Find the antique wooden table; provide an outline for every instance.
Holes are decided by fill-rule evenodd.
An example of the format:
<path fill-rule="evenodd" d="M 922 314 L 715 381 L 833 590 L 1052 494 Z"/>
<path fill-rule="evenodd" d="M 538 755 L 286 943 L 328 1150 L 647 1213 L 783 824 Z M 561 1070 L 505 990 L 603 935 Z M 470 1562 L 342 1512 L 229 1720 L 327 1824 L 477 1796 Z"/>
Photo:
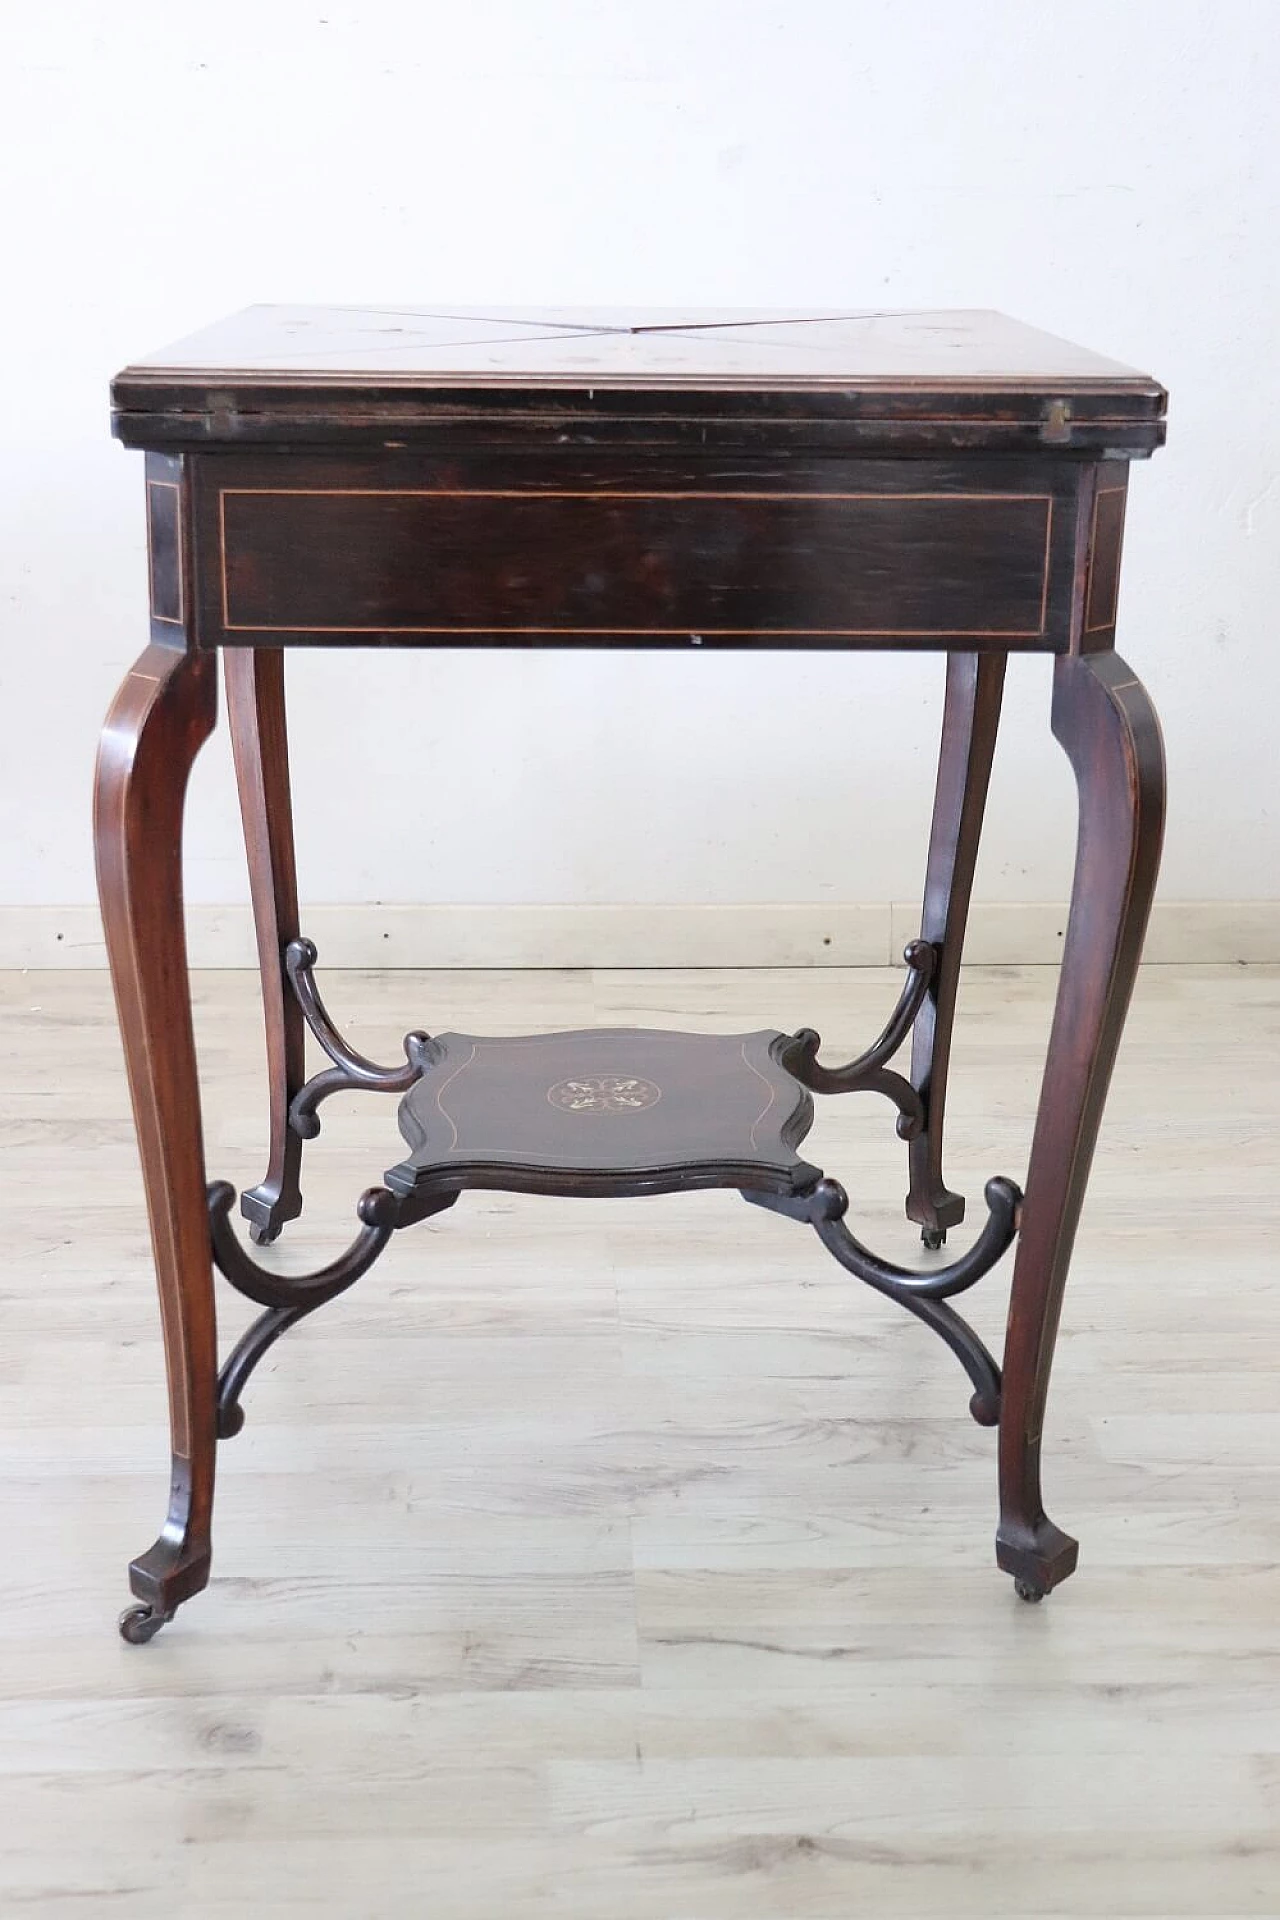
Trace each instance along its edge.
<path fill-rule="evenodd" d="M 1045 1515 L 1040 1486 L 1041 1431 L 1060 1305 L 1100 1117 L 1148 916 L 1163 827 L 1163 764 L 1158 722 L 1144 690 L 1113 649 L 1128 463 L 1162 443 L 1165 394 L 1150 378 L 994 314 L 255 308 L 126 369 L 113 385 L 115 434 L 145 452 L 152 636 L 106 720 L 96 783 L 96 838 L 101 898 L 144 1170 L 169 1376 L 173 1463 L 169 1511 L 158 1541 L 132 1564 L 124 1637 L 144 1642 L 208 1581 L 216 1447 L 242 1426 L 241 1394 L 256 1363 L 284 1330 L 359 1279 L 395 1232 L 480 1187 L 572 1196 L 658 1194 L 714 1185 L 810 1224 L 838 1262 L 939 1332 L 969 1374 L 973 1417 L 999 1429 L 998 1564 L 1035 1600 L 1074 1570 L 1078 1546 Z M 410 1033 L 402 1065 L 382 1067 L 352 1050 L 323 1009 L 297 911 L 282 668 L 286 648 L 318 646 L 926 649 L 947 655 L 945 713 L 920 937 L 906 949 L 907 982 L 882 1034 L 853 1062 L 824 1065 L 813 1031 L 699 1037 L 622 1029 L 513 1039 Z M 1053 654 L 1052 728 L 1077 775 L 1080 836 L 1059 990 L 1024 1196 L 1005 1178 L 987 1182 L 982 1230 L 959 1258 L 935 1256 L 965 1205 L 942 1177 L 944 1100 L 958 970 L 1008 654 Z M 217 652 L 222 651 L 265 998 L 271 1117 L 270 1166 L 239 1206 L 260 1246 L 301 1212 L 300 1157 L 324 1099 L 343 1089 L 398 1091 L 406 1156 L 358 1201 L 359 1232 L 345 1255 L 307 1278 L 286 1277 L 245 1247 L 231 1226 L 232 1189 L 206 1180 L 183 929 L 181 843 L 188 770 L 215 723 Z M 917 1269 L 889 1262 L 850 1232 L 845 1190 L 796 1153 L 821 1095 L 868 1089 L 889 1096 L 908 1152 L 908 1213 L 936 1258 Z M 1002 1367 L 951 1305 L 1017 1240 Z M 213 1268 L 263 1310 L 218 1370 Z M 779 741 L 801 754 L 810 730 L 780 707 Z M 332 1064 L 306 1079 L 307 1027 Z M 911 1037 L 909 1072 L 888 1064 Z"/>

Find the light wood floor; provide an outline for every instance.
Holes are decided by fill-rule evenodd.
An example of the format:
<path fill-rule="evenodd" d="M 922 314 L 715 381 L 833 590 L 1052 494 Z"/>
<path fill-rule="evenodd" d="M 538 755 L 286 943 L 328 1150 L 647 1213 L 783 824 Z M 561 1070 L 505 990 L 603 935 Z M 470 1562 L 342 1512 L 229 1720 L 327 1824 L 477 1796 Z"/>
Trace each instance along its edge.
<path fill-rule="evenodd" d="M 610 1204 L 479 1195 L 399 1238 L 360 1286 L 282 1342 L 248 1392 L 246 1431 L 223 1451 L 213 1585 L 146 1649 L 116 1639 L 126 1563 L 158 1530 L 168 1473 L 162 1371 L 140 1187 L 108 987 L 101 974 L 0 976 L 4 1601 L 0 1616 L 0 1913 L 52 1920 L 428 1916 L 436 1920 L 839 1920 L 860 1916 L 1277 1916 L 1280 1908 L 1280 978 L 1275 969 L 1165 967 L 1145 973 L 1123 1051 L 1068 1298 L 1046 1448 L 1051 1512 L 1083 1541 L 1080 1574 L 1039 1609 L 1021 1605 L 993 1563 L 994 1436 L 967 1420 L 968 1385 L 940 1341 L 838 1270 L 809 1231 L 718 1194 Z M 512 1031 L 597 1022 L 720 1028 L 816 1024 L 836 1057 L 866 1043 L 893 1000 L 894 975 L 829 972 L 339 975 L 324 983 L 335 1012 L 364 1049 L 394 1058 L 406 1026 Z M 957 1052 L 950 1173 L 975 1201 L 991 1172 L 1021 1176 L 1054 976 L 1041 970 L 985 970 L 967 980 Z M 263 1123 L 255 981 L 226 973 L 197 981 L 211 1173 L 248 1185 L 261 1175 Z M 391 1101 L 350 1098 L 307 1152 L 308 1213 L 277 1249 L 282 1263 L 318 1265 L 350 1237 L 356 1195 L 399 1155 Z M 900 1259 L 916 1245 L 899 1212 L 905 1171 L 886 1105 L 865 1097 L 821 1106 L 811 1156 L 848 1184 L 858 1227 Z M 977 1323 L 997 1341 L 1008 1283 L 1004 1266 L 968 1297 Z M 229 1294 L 224 1327 L 238 1331 L 249 1310 Z"/>

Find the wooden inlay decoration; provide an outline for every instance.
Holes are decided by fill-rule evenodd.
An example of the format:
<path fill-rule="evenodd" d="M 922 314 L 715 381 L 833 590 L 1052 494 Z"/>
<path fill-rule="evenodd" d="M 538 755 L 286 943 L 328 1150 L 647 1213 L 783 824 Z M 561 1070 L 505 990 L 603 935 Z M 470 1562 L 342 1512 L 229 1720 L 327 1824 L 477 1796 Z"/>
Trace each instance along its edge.
<path fill-rule="evenodd" d="M 1095 494 L 1091 530 L 1085 631 L 1090 633 L 1111 629 L 1115 624 L 1118 600 L 1121 555 L 1127 491 L 1125 486 L 1099 488 Z"/>
<path fill-rule="evenodd" d="M 1046 631 L 1053 512 L 1050 493 L 722 491 L 716 490 L 220 488 L 221 614 L 225 633 L 462 636 L 545 634 L 612 637 L 725 636 L 1036 639 Z"/>
<path fill-rule="evenodd" d="M 181 523 L 180 487 L 178 483 L 148 479 L 146 485 L 150 608 L 152 618 L 167 624 L 182 625 L 185 617 Z"/>
<path fill-rule="evenodd" d="M 791 1169 L 796 1163 L 793 1146 L 810 1124 L 812 1104 L 802 1086 L 778 1062 L 774 1048 L 785 1037 L 773 1031 L 727 1037 L 616 1028 L 498 1039 L 448 1033 L 433 1037 L 433 1063 L 406 1096 L 400 1110 L 401 1129 L 415 1152 L 407 1179 L 434 1172 L 455 1180 L 458 1161 L 507 1168 L 538 1165 L 576 1173 L 624 1176 L 639 1169 L 672 1171 L 718 1161 Z"/>

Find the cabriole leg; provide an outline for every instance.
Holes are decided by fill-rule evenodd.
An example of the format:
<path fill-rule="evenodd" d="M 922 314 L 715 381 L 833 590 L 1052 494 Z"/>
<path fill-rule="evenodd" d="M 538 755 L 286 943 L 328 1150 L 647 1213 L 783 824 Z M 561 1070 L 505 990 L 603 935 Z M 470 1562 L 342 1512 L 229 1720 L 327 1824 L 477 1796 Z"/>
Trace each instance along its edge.
<path fill-rule="evenodd" d="M 906 1205 L 907 1217 L 921 1226 L 925 1246 L 942 1246 L 948 1228 L 964 1219 L 965 1199 L 947 1188 L 942 1167 L 944 1112 L 950 1048 L 965 931 L 1000 714 L 1006 659 L 1002 653 L 953 653 L 948 656 L 944 715 L 920 936 L 937 949 L 937 960 L 929 990 L 914 1027 L 910 1078 L 925 1103 L 925 1127 L 909 1148 L 910 1187 Z"/>
<path fill-rule="evenodd" d="M 95 789 L 95 838 L 99 891 L 142 1163 L 165 1344 L 172 1443 L 172 1475 L 168 1514 L 159 1539 L 130 1566 L 130 1585 L 142 1605 L 123 1617 L 120 1628 L 128 1640 L 146 1640 L 209 1578 L 216 1433 L 217 1349 L 198 1080 L 192 1029 L 182 898 L 182 830 L 189 769 L 216 720 L 215 659 L 153 641 L 124 681 L 102 732 Z"/>
<path fill-rule="evenodd" d="M 1047 1519 L 1041 1494 L 1040 1457 L 1044 1413 L 1063 1292 L 1105 1097 L 1136 973 L 1159 862 L 1164 816 L 1164 763 L 1158 720 L 1140 681 L 1116 654 L 1061 657 L 1055 664 L 1052 725 L 1072 764 L 1079 791 L 1079 833 L 1071 905 L 1055 1011 L 1032 1145 L 1007 1326 L 1000 1440 L 1000 1514 L 996 1557 L 1026 1599 L 1037 1599 L 1074 1571 L 1078 1544 Z"/>
<path fill-rule="evenodd" d="M 303 1209 L 299 1179 L 302 1139 L 289 1125 L 289 1107 L 305 1080 L 304 1020 L 285 970 L 285 950 L 299 934 L 297 889 L 288 755 L 283 655 L 281 649 L 227 648 L 224 657 L 228 715 L 244 833 L 257 940 L 265 1022 L 270 1105 L 269 1168 L 260 1184 L 242 1194 L 241 1207 L 254 1242 L 268 1244 Z"/>

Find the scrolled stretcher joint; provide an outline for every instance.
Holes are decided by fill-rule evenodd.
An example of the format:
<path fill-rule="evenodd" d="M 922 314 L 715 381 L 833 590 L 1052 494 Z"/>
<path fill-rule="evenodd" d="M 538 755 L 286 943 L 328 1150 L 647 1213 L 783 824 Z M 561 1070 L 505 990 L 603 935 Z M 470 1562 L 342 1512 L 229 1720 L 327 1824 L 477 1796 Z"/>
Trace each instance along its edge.
<path fill-rule="evenodd" d="M 811 1091 L 825 1094 L 876 1091 L 891 1099 L 900 1111 L 896 1126 L 898 1137 L 907 1142 L 919 1137 L 926 1123 L 926 1110 L 921 1094 L 904 1075 L 888 1067 L 887 1062 L 900 1050 L 911 1033 L 938 967 L 938 949 L 930 942 L 919 939 L 909 942 L 902 955 L 909 972 L 895 1008 L 881 1034 L 863 1053 L 842 1067 L 824 1067 L 816 1059 L 822 1040 L 813 1028 L 799 1029 L 780 1052 L 780 1064 Z"/>
<path fill-rule="evenodd" d="M 251 1375 L 272 1345 L 292 1326 L 345 1291 L 370 1270 L 402 1218 L 399 1199 L 385 1188 L 367 1189 L 356 1206 L 361 1229 L 347 1249 L 334 1261 L 308 1276 L 276 1273 L 255 1261 L 239 1240 L 230 1221 L 236 1192 L 228 1182 L 215 1182 L 207 1189 L 212 1250 L 215 1266 L 236 1290 L 265 1310 L 240 1338 L 219 1371 L 217 1396 L 218 1438 L 227 1439 L 239 1432 L 245 1420 L 240 1398 Z M 441 1195 L 434 1212 L 453 1204 L 457 1194 Z"/>
<path fill-rule="evenodd" d="M 320 1131 L 319 1105 L 337 1092 L 349 1090 L 401 1093 L 413 1085 L 435 1058 L 434 1042 L 424 1031 L 413 1031 L 404 1037 L 405 1064 L 389 1067 L 379 1065 L 351 1047 L 338 1030 L 322 1000 L 314 978 L 319 951 L 309 938 L 296 938 L 285 949 L 285 970 L 309 1029 L 333 1064 L 308 1080 L 289 1104 L 289 1126 L 302 1139 L 314 1139 Z"/>
<path fill-rule="evenodd" d="M 974 1388 L 969 1410 L 977 1424 L 994 1427 L 1000 1420 L 1002 1379 L 999 1365 L 970 1325 L 948 1303 L 950 1298 L 969 1289 L 994 1266 L 1016 1236 L 1023 1195 L 1014 1182 L 998 1175 L 987 1182 L 984 1192 L 989 1215 L 977 1239 L 966 1253 L 934 1272 L 912 1271 L 880 1258 L 855 1237 L 845 1222 L 849 1198 L 840 1183 L 825 1177 L 805 1192 L 791 1197 L 746 1191 L 748 1201 L 813 1225 L 821 1241 L 843 1267 L 872 1288 L 899 1303 L 938 1333 L 959 1359 Z"/>

